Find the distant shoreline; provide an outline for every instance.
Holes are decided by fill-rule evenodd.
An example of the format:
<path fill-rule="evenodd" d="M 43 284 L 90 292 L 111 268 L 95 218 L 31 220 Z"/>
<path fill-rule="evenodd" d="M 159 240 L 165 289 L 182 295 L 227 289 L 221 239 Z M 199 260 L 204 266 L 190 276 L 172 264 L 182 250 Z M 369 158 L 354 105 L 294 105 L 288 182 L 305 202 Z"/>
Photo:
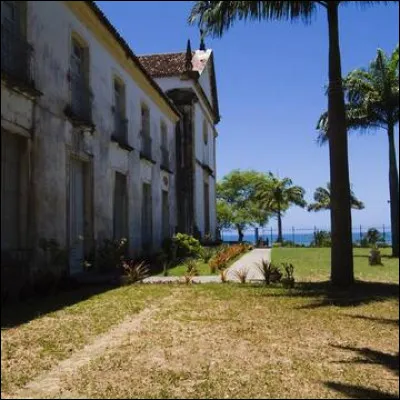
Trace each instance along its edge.
<path fill-rule="evenodd" d="M 310 245 L 314 237 L 313 233 L 283 233 L 283 237 L 284 241 L 291 241 L 299 245 Z M 238 235 L 234 233 L 226 233 L 222 232 L 222 239 L 224 242 L 237 241 L 238 239 Z M 270 243 L 275 242 L 277 238 L 277 234 L 273 232 L 272 236 L 266 232 L 263 234 L 260 233 L 259 237 L 265 241 L 267 238 Z M 254 233 L 245 233 L 243 240 L 248 242 L 255 243 L 255 237 Z M 355 243 L 360 242 L 360 233 L 353 230 L 353 242 Z M 391 245 L 391 232 L 385 232 L 384 237 L 386 243 Z M 362 233 L 365 235 L 365 232 Z"/>

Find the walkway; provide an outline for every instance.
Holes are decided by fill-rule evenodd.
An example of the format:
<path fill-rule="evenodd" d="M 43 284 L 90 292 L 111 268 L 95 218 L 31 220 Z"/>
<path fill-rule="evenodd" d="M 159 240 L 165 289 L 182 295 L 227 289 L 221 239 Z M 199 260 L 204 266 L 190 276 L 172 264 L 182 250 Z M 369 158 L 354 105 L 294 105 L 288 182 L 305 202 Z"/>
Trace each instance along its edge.
<path fill-rule="evenodd" d="M 239 280 L 236 274 L 240 271 L 247 270 L 247 280 L 264 280 L 263 276 L 259 269 L 258 265 L 264 260 L 271 261 L 271 249 L 255 249 L 248 253 L 247 253 L 237 261 L 229 268 L 227 272 L 227 276 L 228 280 L 233 281 L 239 281 Z"/>
<path fill-rule="evenodd" d="M 263 260 L 271 260 L 271 249 L 255 249 L 243 256 L 230 267 L 227 269 L 227 279 L 230 281 L 238 281 L 237 272 L 244 269 L 248 270 L 247 280 L 252 280 L 256 281 L 265 279 L 258 268 L 258 264 Z M 144 279 L 143 283 L 166 283 L 184 281 L 183 277 L 170 276 L 166 277 L 162 276 L 155 276 Z M 219 283 L 222 281 L 218 275 L 216 276 L 197 276 L 193 278 L 193 283 Z"/>

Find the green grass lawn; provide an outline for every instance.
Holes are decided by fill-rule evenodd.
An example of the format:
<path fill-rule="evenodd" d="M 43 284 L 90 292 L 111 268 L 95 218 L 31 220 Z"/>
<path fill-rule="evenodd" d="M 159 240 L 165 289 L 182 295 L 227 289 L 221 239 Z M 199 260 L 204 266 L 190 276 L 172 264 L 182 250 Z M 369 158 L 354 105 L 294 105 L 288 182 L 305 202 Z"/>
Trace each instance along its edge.
<path fill-rule="evenodd" d="M 383 258 L 384 266 L 368 267 L 367 250 L 355 249 L 356 277 L 369 282 L 360 282 L 347 290 L 334 290 L 326 281 L 329 276 L 329 249 L 273 249 L 272 257 L 275 262 L 289 261 L 295 264 L 296 288 L 291 290 L 278 287 L 246 284 L 150 285 L 132 285 L 97 294 L 71 305 L 61 306 L 71 294 L 64 294 L 16 307 L 2 308 L 1 356 L 2 398 L 10 397 L 30 380 L 80 351 L 85 344 L 95 342 L 98 335 L 108 331 L 126 318 L 132 318 L 150 306 L 157 305 L 151 317 L 147 318 L 120 343 L 92 359 L 86 364 L 62 376 L 56 398 L 337 398 L 399 398 L 399 306 L 398 259 Z M 31 317 L 18 323 L 16 316 L 26 313 Z M 42 310 L 41 315 L 34 315 L 31 310 Z M 45 309 L 58 304 L 51 313 Z"/>
<path fill-rule="evenodd" d="M 272 250 L 272 261 L 275 263 L 287 262 L 292 263 L 295 267 L 295 276 L 296 280 L 305 281 L 321 281 L 328 280 L 330 276 L 330 248 L 276 248 Z M 354 266 L 356 279 L 363 280 L 385 282 L 399 282 L 399 259 L 390 258 L 391 250 L 389 248 L 381 250 L 383 266 L 369 266 L 368 259 L 369 249 L 359 248 L 354 248 Z"/>
<path fill-rule="evenodd" d="M 219 274 L 218 270 L 214 273 L 212 273 L 210 269 L 209 264 L 200 259 L 199 258 L 198 265 L 197 269 L 198 267 L 199 276 L 204 276 L 217 275 Z M 184 263 L 182 263 L 168 270 L 168 276 L 176 276 L 180 277 L 185 275 L 187 268 Z M 244 252 L 230 261 L 227 266 L 227 268 L 229 267 L 235 262 L 243 256 L 247 252 Z M 160 272 L 157 276 L 162 276 L 164 272 Z"/>
<path fill-rule="evenodd" d="M 187 268 L 186 268 L 185 264 L 180 264 L 168 270 L 168 276 L 177 276 L 179 277 L 184 276 Z M 201 260 L 199 260 L 197 268 L 198 268 L 199 276 L 202 276 L 213 275 L 210 270 L 210 268 L 208 264 Z M 163 275 L 162 271 L 158 276 L 162 276 Z"/>

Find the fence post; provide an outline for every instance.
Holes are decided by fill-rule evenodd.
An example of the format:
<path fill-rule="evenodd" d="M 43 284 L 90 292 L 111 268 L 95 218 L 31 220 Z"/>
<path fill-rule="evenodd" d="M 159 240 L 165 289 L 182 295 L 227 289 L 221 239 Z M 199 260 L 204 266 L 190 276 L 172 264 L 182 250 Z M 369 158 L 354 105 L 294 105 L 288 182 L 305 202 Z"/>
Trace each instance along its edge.
<path fill-rule="evenodd" d="M 386 241 L 386 237 L 385 224 L 383 224 L 383 239 L 385 243 Z"/>
<path fill-rule="evenodd" d="M 360 243 L 361 245 L 362 237 L 362 226 L 360 223 L 360 232 L 359 230 L 360 234 Z"/>
<path fill-rule="evenodd" d="M 294 245 L 295 243 L 295 229 L 292 225 L 292 241 Z"/>
<path fill-rule="evenodd" d="M 272 248 L 273 240 L 273 229 L 271 226 L 270 231 L 270 242 Z"/>

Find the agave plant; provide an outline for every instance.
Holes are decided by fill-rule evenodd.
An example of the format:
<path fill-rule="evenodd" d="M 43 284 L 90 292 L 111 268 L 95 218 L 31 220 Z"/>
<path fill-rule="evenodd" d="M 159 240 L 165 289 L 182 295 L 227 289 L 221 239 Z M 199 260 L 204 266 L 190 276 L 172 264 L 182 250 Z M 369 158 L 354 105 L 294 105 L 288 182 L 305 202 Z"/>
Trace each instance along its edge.
<path fill-rule="evenodd" d="M 283 263 L 282 265 L 284 269 L 285 273 L 285 277 L 282 280 L 283 285 L 286 287 L 293 288 L 295 283 L 294 272 L 294 266 L 290 263 Z"/>
<path fill-rule="evenodd" d="M 264 278 L 265 283 L 268 285 L 271 283 L 280 281 L 282 277 L 282 274 L 279 267 L 272 264 L 272 262 L 263 259 L 258 265 L 258 267 L 260 271 Z"/>
<path fill-rule="evenodd" d="M 246 283 L 249 270 L 246 268 L 242 268 L 242 269 L 235 271 L 235 275 L 239 280 L 242 284 L 244 284 Z"/>
<path fill-rule="evenodd" d="M 142 281 L 149 276 L 149 268 L 145 261 L 140 262 L 136 262 L 133 260 L 127 260 L 122 262 L 122 266 L 124 273 L 125 281 L 127 284 L 131 284 Z"/>

